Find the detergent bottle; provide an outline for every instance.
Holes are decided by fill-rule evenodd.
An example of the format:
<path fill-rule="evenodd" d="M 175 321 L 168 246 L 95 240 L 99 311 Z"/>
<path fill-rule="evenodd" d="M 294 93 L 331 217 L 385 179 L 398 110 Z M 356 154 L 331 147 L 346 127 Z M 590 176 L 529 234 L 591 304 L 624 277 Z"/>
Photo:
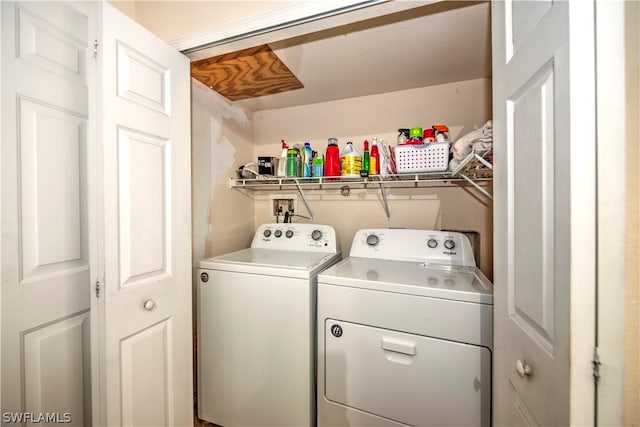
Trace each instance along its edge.
<path fill-rule="evenodd" d="M 362 168 L 362 157 L 356 150 L 351 141 L 348 141 L 345 148 L 342 151 L 340 160 L 341 164 L 341 176 L 360 177 L 360 172 Z"/>

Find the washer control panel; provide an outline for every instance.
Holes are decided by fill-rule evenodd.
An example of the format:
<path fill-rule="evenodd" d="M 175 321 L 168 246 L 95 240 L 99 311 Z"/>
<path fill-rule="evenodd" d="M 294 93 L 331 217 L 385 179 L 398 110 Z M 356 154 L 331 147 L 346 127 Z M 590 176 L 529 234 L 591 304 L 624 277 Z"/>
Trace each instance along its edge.
<path fill-rule="evenodd" d="M 432 230 L 400 229 L 364 229 L 358 231 L 355 236 L 351 247 L 350 256 L 355 257 L 372 258 L 405 261 L 414 261 L 435 264 L 470 266 L 476 266 L 472 248 L 469 239 L 463 233 L 455 232 Z"/>
<path fill-rule="evenodd" d="M 254 236 L 251 246 L 253 248 L 262 248 L 288 250 L 312 251 L 327 252 L 339 252 L 339 242 L 335 231 L 332 226 L 316 224 L 290 223 L 269 223 L 259 226 Z"/>

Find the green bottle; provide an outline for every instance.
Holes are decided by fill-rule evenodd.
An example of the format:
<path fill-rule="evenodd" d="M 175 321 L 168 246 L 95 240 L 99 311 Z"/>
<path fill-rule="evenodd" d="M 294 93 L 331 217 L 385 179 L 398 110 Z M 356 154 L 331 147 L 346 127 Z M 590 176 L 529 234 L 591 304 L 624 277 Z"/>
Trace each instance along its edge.
<path fill-rule="evenodd" d="M 323 166 L 324 166 L 323 162 L 323 158 L 321 155 L 317 155 L 317 156 L 313 158 L 313 167 L 312 176 L 317 177 L 322 177 L 324 174 Z"/>
<path fill-rule="evenodd" d="M 286 175 L 288 177 L 296 177 L 298 176 L 299 150 L 295 148 L 289 148 L 287 152 Z"/>
<path fill-rule="evenodd" d="M 363 158 L 362 169 L 359 174 L 363 177 L 367 177 L 369 172 L 370 162 L 369 144 L 368 140 L 364 140 L 364 149 Z"/>

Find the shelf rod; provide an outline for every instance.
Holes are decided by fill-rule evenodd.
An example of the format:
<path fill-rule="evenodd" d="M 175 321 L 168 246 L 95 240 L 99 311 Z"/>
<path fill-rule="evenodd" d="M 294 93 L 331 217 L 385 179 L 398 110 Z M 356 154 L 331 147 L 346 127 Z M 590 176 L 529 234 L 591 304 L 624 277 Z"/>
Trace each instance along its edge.
<path fill-rule="evenodd" d="M 487 197 L 491 200 L 493 201 L 493 197 L 491 194 L 481 187 L 475 182 L 466 176 L 465 174 L 459 173 L 458 175 L 465 179 L 468 182 Z"/>
<path fill-rule="evenodd" d="M 491 170 L 493 170 L 493 165 L 487 161 L 481 156 L 476 153 L 474 153 L 474 155 L 478 161 L 479 161 L 486 167 Z"/>
<path fill-rule="evenodd" d="M 385 189 L 382 181 L 381 180 L 380 185 L 381 194 L 382 198 L 384 207 L 388 223 L 391 220 L 389 208 Z"/>
<path fill-rule="evenodd" d="M 313 220 L 314 216 L 308 204 L 305 196 L 300 185 L 299 180 L 295 180 L 296 185 L 306 209 L 309 214 L 311 220 Z"/>

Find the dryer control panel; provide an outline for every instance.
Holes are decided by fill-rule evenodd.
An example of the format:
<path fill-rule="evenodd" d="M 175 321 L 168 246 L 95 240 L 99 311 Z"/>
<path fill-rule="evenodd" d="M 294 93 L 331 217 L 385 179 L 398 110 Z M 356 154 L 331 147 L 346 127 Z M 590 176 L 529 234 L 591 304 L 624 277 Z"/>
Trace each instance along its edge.
<path fill-rule="evenodd" d="M 340 245 L 334 228 L 327 225 L 295 223 L 270 223 L 259 226 L 252 241 L 251 248 L 288 250 L 291 251 L 311 251 L 336 253 L 340 251 Z"/>
<path fill-rule="evenodd" d="M 403 261 L 423 262 L 433 264 L 465 266 L 475 267 L 475 261 L 471 244 L 468 238 L 464 234 L 456 232 L 432 230 L 402 229 L 365 229 L 357 231 L 351 247 L 350 257 L 370 258 Z"/>

